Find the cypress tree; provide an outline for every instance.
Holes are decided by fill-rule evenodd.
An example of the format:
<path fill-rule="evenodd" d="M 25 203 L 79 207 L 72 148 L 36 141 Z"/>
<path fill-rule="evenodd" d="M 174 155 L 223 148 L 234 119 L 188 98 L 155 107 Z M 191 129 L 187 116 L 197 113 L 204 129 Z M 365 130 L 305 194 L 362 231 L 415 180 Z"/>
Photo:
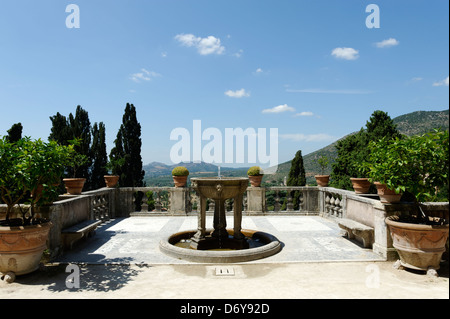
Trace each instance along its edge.
<path fill-rule="evenodd" d="M 51 132 L 49 136 L 49 140 L 52 140 L 57 142 L 58 144 L 63 145 L 68 145 L 69 143 L 68 141 L 73 139 L 73 137 L 71 129 L 68 121 L 66 117 L 62 115 L 58 112 L 55 116 L 51 117 L 50 118 L 50 119 L 52 123 Z"/>
<path fill-rule="evenodd" d="M 91 189 L 97 189 L 101 188 L 105 186 L 104 177 L 102 176 L 107 175 L 107 162 L 106 139 L 105 126 L 103 122 L 98 123 L 100 124 L 95 123 L 92 129 L 92 137 L 93 139 L 91 149 L 91 155 L 93 160 L 92 165 L 91 177 L 91 181 L 90 185 Z"/>
<path fill-rule="evenodd" d="M 16 123 L 7 131 L 8 135 L 7 138 L 10 143 L 14 143 L 18 141 L 22 138 L 22 135 L 23 127 L 21 123 Z"/>
<path fill-rule="evenodd" d="M 306 186 L 306 175 L 303 160 L 302 154 L 301 150 L 299 150 L 292 161 L 290 170 L 287 181 L 287 186 Z M 300 201 L 300 195 L 301 195 L 300 191 L 295 191 L 293 197 L 293 201 L 294 209 L 297 210 L 299 209 Z"/>
<path fill-rule="evenodd" d="M 83 155 L 87 157 L 88 159 L 87 163 L 81 166 L 77 170 L 77 177 L 86 178 L 86 188 L 91 190 L 91 178 L 90 169 L 92 165 L 93 158 L 90 150 L 91 144 L 91 126 L 88 114 L 81 106 L 77 106 L 75 116 L 71 113 L 69 116 L 69 123 L 72 133 L 73 139 L 78 139 L 80 142 L 80 144 L 74 148 L 78 153 Z"/>
<path fill-rule="evenodd" d="M 142 168 L 143 168 L 141 153 L 141 148 L 142 144 L 141 139 L 141 126 L 137 120 L 136 109 L 133 104 L 127 103 L 123 116 L 123 120 L 115 141 L 115 146 L 111 151 L 110 156 L 110 160 L 116 163 L 113 173 L 120 176 L 119 184 L 123 187 L 141 187 L 145 185 L 143 181 L 145 173 Z"/>

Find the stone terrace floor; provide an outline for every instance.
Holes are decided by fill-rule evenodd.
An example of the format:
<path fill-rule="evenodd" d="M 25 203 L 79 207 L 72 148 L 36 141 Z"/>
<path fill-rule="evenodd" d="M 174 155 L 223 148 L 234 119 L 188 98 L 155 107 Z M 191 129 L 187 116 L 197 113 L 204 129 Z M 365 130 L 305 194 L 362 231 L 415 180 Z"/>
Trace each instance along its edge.
<path fill-rule="evenodd" d="M 189 217 L 135 217 L 112 220 L 102 225 L 98 228 L 95 236 L 58 259 L 57 262 L 61 262 L 97 264 L 113 263 L 124 264 L 183 264 L 188 262 L 164 255 L 159 249 L 160 240 L 180 231 L 197 229 L 197 216 Z M 268 263 L 342 261 L 378 261 L 382 260 L 379 256 L 373 253 L 371 249 L 365 249 L 357 242 L 349 240 L 342 236 L 339 226 L 334 222 L 318 216 L 243 216 L 242 228 L 263 231 L 274 235 L 283 245 L 283 250 L 276 255 L 250 263 Z M 213 216 L 207 216 L 207 228 L 212 228 Z M 227 216 L 227 226 L 233 225 L 231 216 Z"/>
<path fill-rule="evenodd" d="M 81 244 L 54 263 L 43 265 L 37 272 L 17 277 L 14 283 L 0 282 L 0 299 L 146 299 L 146 308 L 148 299 L 166 299 L 167 302 L 156 301 L 151 305 L 160 309 L 169 317 L 179 317 L 181 306 L 191 304 L 204 305 L 207 299 L 219 299 L 213 303 L 222 309 L 215 312 L 218 317 L 223 315 L 224 303 L 230 300 L 240 300 L 244 303 L 261 299 L 271 305 L 270 314 L 285 313 L 286 306 L 298 309 L 298 299 L 449 299 L 448 261 L 441 264 L 440 277 L 431 277 L 419 272 L 393 269 L 393 261 L 383 261 L 369 249 L 364 249 L 360 245 L 341 236 L 339 228 L 335 222 L 319 217 L 297 216 L 248 216 L 243 218 L 243 227 L 268 232 L 277 237 L 285 246 L 281 252 L 269 258 L 245 263 L 221 265 L 189 263 L 166 256 L 159 251 L 159 241 L 173 233 L 183 230 L 196 229 L 197 217 L 136 217 L 112 220 L 99 227 L 96 236 Z M 79 287 L 68 287 L 66 282 L 71 270 L 66 270 L 75 263 L 79 268 Z M 217 276 L 217 268 L 230 267 L 234 272 L 234 276 Z M 294 300 L 290 303 L 273 303 L 274 299 Z M 334 311 L 334 307 L 323 308 L 319 311 L 329 310 Z M 213 217 L 209 217 L 207 226 L 211 224 Z"/>

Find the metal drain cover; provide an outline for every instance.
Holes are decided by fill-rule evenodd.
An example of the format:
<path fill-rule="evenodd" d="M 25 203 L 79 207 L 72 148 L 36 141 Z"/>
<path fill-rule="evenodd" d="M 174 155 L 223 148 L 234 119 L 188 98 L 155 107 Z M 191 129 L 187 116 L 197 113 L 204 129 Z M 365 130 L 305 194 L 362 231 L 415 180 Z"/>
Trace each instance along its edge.
<path fill-rule="evenodd" d="M 235 269 L 232 267 L 216 267 L 215 270 L 215 275 L 218 276 L 235 276 Z"/>

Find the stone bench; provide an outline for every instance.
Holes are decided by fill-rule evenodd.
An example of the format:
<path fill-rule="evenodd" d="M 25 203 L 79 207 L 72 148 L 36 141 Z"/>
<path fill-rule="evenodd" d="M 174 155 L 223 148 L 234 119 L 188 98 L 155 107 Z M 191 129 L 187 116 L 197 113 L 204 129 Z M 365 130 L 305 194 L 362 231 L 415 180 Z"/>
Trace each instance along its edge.
<path fill-rule="evenodd" d="M 62 234 L 63 244 L 66 249 L 72 249 L 74 244 L 78 241 L 83 238 L 88 238 L 93 236 L 98 225 L 99 225 L 103 222 L 100 220 L 87 220 L 80 223 L 70 227 L 62 230 Z"/>
<path fill-rule="evenodd" d="M 343 219 L 338 222 L 339 227 L 345 231 L 348 238 L 352 239 L 356 237 L 362 239 L 365 248 L 369 248 L 372 246 L 374 238 L 374 230 L 373 228 L 360 223 L 353 220 L 347 219 Z"/>

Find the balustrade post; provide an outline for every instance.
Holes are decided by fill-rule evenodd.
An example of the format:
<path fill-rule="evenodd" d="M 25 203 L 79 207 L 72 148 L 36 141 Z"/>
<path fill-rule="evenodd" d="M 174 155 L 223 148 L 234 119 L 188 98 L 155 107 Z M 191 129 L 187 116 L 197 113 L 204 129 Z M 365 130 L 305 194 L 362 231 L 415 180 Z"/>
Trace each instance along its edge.
<path fill-rule="evenodd" d="M 190 192 L 189 194 L 190 189 L 188 188 L 178 188 L 172 187 L 174 188 L 170 188 L 169 192 L 170 206 L 170 212 L 176 214 L 186 214 L 189 212 L 190 200 L 189 202 Z"/>
<path fill-rule="evenodd" d="M 265 187 L 249 187 L 247 190 L 247 201 L 248 213 L 253 213 L 260 214 L 265 212 Z"/>

